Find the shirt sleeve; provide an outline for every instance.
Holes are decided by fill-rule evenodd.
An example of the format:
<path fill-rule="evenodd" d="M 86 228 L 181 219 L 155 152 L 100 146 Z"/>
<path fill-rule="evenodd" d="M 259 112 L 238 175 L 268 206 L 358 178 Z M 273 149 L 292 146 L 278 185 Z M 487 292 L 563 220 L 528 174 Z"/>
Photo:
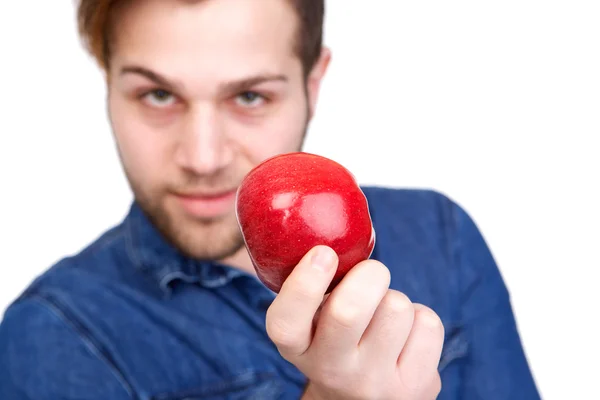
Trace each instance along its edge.
<path fill-rule="evenodd" d="M 53 400 L 57 399 L 70 400 L 132 400 L 131 392 L 116 370 L 110 366 L 95 347 L 86 337 L 78 332 L 77 325 L 73 324 L 56 309 L 42 300 L 27 298 L 17 302 L 7 309 L 0 327 L 0 399 L 23 400 Z"/>
<path fill-rule="evenodd" d="M 455 257 L 461 272 L 461 284 L 462 319 L 469 336 L 469 350 L 461 387 L 461 399 L 466 400 L 484 399 L 489 400 L 535 400 L 540 398 L 523 349 L 512 308 L 509 293 L 492 255 L 482 235 L 469 215 L 455 204 L 453 213 L 456 232 Z"/>

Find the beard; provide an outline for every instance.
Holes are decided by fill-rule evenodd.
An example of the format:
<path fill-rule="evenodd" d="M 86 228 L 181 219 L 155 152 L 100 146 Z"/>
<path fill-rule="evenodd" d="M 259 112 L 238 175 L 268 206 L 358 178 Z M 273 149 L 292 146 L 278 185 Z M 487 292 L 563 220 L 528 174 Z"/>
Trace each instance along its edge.
<path fill-rule="evenodd" d="M 151 190 L 145 189 L 124 167 L 124 171 L 137 204 L 165 240 L 187 257 L 200 260 L 222 260 L 235 254 L 243 248 L 244 240 L 238 226 L 234 208 L 229 212 L 221 216 L 212 218 L 194 218 L 184 212 L 170 193 L 187 192 L 182 188 L 197 187 L 211 188 L 216 186 L 206 184 L 202 186 L 191 184 L 185 184 L 169 188 L 164 188 Z M 240 182 L 241 178 L 235 180 L 222 178 L 219 182 Z M 189 183 L 195 178 L 189 178 L 185 180 Z M 229 184 L 228 188 L 231 188 L 234 184 Z"/>
<path fill-rule="evenodd" d="M 211 219 L 194 219 L 176 210 L 171 209 L 163 202 L 153 201 L 152 197 L 148 197 L 138 191 L 134 191 L 137 203 L 154 226 L 167 241 L 187 257 L 203 260 L 220 260 L 234 255 L 245 245 L 233 211 L 224 216 Z"/>

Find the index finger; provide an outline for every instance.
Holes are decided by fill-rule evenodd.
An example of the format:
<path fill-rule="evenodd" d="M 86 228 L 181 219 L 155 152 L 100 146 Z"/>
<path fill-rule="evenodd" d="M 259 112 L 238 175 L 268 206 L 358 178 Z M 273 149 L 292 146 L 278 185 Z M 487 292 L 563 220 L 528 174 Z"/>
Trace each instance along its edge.
<path fill-rule="evenodd" d="M 317 246 L 308 252 L 290 274 L 283 284 L 277 296 L 267 311 L 266 322 L 266 327 L 268 335 L 278 348 L 282 356 L 289 359 L 302 355 L 309 347 L 312 339 L 313 325 L 313 319 L 319 308 L 336 271 L 338 263 L 338 258 L 336 254 L 331 248 L 324 246 Z"/>

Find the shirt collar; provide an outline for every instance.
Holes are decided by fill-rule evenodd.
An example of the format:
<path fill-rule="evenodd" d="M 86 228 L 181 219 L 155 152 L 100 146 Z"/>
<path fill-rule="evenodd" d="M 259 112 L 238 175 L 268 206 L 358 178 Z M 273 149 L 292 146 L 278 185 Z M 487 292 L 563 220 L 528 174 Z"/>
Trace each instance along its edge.
<path fill-rule="evenodd" d="M 128 256 L 135 267 L 152 278 L 164 293 L 171 294 L 171 284 L 176 280 L 181 280 L 190 283 L 197 283 L 208 288 L 214 288 L 226 285 L 236 278 L 242 276 L 251 276 L 244 271 L 211 261 L 200 261 L 185 256 L 175 247 L 169 243 L 155 227 L 138 204 L 134 201 L 124 222 L 126 236 L 126 245 Z"/>

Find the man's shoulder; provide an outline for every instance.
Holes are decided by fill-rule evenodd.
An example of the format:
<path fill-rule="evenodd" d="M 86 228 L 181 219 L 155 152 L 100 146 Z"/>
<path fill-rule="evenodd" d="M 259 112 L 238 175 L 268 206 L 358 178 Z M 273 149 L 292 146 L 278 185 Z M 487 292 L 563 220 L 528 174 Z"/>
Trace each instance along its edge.
<path fill-rule="evenodd" d="M 122 226 L 118 225 L 107 230 L 83 248 L 75 253 L 64 257 L 48 267 L 35 277 L 11 304 L 9 308 L 24 299 L 45 298 L 52 296 L 68 298 L 72 298 L 78 294 L 87 291 L 95 287 L 99 288 L 110 281 L 117 269 L 114 264 L 119 262 L 119 255 L 125 246 Z"/>
<path fill-rule="evenodd" d="M 72 338 L 83 336 L 80 330 L 82 317 L 90 309 L 100 309 L 106 302 L 107 295 L 115 283 L 112 279 L 109 265 L 115 262 L 115 255 L 123 240 L 121 227 L 117 226 L 106 231 L 78 252 L 60 259 L 35 277 L 27 286 L 7 307 L 0 319 L 0 346 L 35 346 L 45 344 L 57 337 L 66 335 Z M 19 332 L 27 333 L 20 336 Z"/>
<path fill-rule="evenodd" d="M 392 277 L 391 287 L 404 292 L 416 301 L 433 306 L 442 313 L 444 318 L 450 319 L 451 308 L 456 306 L 452 299 L 456 299 L 459 288 L 456 284 L 459 275 L 463 273 L 457 262 L 456 251 L 460 235 L 458 224 L 461 207 L 448 196 L 438 191 L 431 189 L 390 188 L 386 187 L 366 186 L 362 188 L 367 199 L 376 237 L 376 242 L 373 257 L 386 265 L 390 270 Z"/>
<path fill-rule="evenodd" d="M 452 224 L 457 212 L 460 208 L 454 200 L 440 191 L 433 189 L 398 188 L 379 186 L 361 186 L 369 205 L 370 212 L 374 221 L 380 222 L 385 221 L 388 223 L 405 222 L 410 222 L 419 224 L 432 223 Z"/>
<path fill-rule="evenodd" d="M 387 255 L 396 259 L 425 260 L 429 260 L 441 265 L 443 264 L 450 268 L 461 252 L 488 251 L 482 235 L 477 225 L 468 212 L 456 201 L 448 195 L 433 189 L 394 188 L 377 186 L 364 186 L 362 189 L 368 201 L 369 209 L 376 235 L 376 248 L 381 256 Z"/>
<path fill-rule="evenodd" d="M 32 280 L 24 290 L 7 307 L 0 320 L 0 351 L 3 355 L 6 366 L 10 365 L 11 373 L 21 378 L 25 375 L 20 372 L 32 368 L 33 360 L 24 359 L 18 356 L 18 352 L 28 351 L 34 358 L 45 352 L 43 359 L 49 363 L 69 359 L 65 351 L 85 351 L 84 337 L 79 330 L 80 326 L 73 313 L 75 303 L 83 304 L 87 299 L 81 294 L 100 284 L 94 266 L 98 254 L 106 252 L 114 240 L 117 231 L 110 229 L 77 253 L 64 257 L 47 268 Z M 52 370 L 52 365 L 37 362 L 36 371 L 43 370 L 45 374 L 57 374 L 59 369 Z"/>

